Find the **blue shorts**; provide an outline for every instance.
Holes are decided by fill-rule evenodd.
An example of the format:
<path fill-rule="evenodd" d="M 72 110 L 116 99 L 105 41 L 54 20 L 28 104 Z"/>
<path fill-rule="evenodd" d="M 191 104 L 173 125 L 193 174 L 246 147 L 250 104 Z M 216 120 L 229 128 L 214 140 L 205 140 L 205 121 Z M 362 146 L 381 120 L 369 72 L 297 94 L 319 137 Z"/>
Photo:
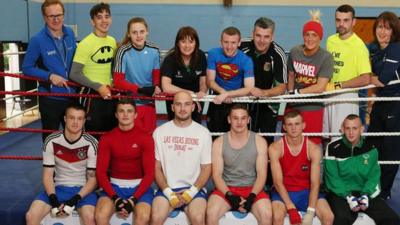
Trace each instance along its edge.
<path fill-rule="evenodd" d="M 198 198 L 202 198 L 206 200 L 208 196 L 206 191 L 205 188 L 201 188 L 198 193 L 193 197 L 193 199 Z M 155 197 L 160 196 L 162 196 L 167 199 L 167 198 L 163 193 L 161 189 L 158 189 L 155 195 Z M 190 187 L 189 185 L 188 187 L 176 188 L 172 189 L 172 191 L 177 192 L 179 192 L 183 190 L 191 188 Z M 180 207 L 175 209 L 176 210 L 182 210 L 182 212 L 187 205 L 186 204 Z"/>
<path fill-rule="evenodd" d="M 78 187 L 78 186 L 71 187 L 59 185 L 55 187 L 55 191 L 58 199 L 60 203 L 63 203 L 71 198 L 76 194 L 79 193 L 79 192 L 82 187 Z M 79 201 L 76 206 L 76 208 L 80 208 L 85 205 L 89 205 L 96 206 L 97 200 L 97 195 L 94 193 L 96 192 L 92 192 L 86 196 Z M 35 199 L 36 200 L 40 200 L 50 205 L 47 193 L 44 191 L 38 195 Z"/>
<path fill-rule="evenodd" d="M 288 192 L 290 198 L 294 204 L 297 209 L 297 210 L 301 211 L 306 212 L 308 207 L 309 201 L 309 195 L 310 191 L 309 189 L 305 189 L 305 190 L 293 192 Z M 279 201 L 283 202 L 283 201 L 276 189 L 273 189 L 271 192 L 271 201 Z M 326 196 L 323 194 L 319 193 L 318 195 L 318 199 L 324 198 Z"/>
<path fill-rule="evenodd" d="M 133 188 L 123 188 L 118 186 L 118 185 L 111 183 L 112 187 L 119 197 L 126 199 L 130 198 L 136 191 L 138 187 L 139 186 L 137 186 Z M 147 203 L 150 205 L 152 204 L 153 198 L 153 190 L 150 186 L 143 195 L 138 199 L 138 203 L 143 202 Z M 105 191 L 102 191 L 99 193 L 100 197 L 104 196 L 108 196 Z"/>

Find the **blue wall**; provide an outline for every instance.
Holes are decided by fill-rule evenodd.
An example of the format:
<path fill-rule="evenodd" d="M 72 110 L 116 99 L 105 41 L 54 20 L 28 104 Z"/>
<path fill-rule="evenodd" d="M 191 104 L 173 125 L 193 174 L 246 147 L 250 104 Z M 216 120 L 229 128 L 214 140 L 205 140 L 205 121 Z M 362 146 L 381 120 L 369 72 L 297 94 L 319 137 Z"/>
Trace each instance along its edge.
<path fill-rule="evenodd" d="M 161 49 L 169 49 L 173 44 L 176 32 L 180 26 L 190 25 L 196 28 L 200 36 L 202 50 L 206 50 L 219 45 L 219 36 L 222 29 L 230 25 L 237 26 L 242 32 L 243 37 L 250 36 L 254 20 L 261 16 L 266 16 L 274 19 L 277 25 L 276 32 L 276 40 L 287 50 L 302 42 L 301 30 L 304 23 L 309 20 L 308 9 L 317 8 L 321 10 L 324 27 L 325 37 L 335 32 L 334 25 L 334 12 L 336 7 L 258 6 L 235 6 L 231 8 L 225 8 L 221 5 L 200 5 L 124 4 L 112 4 L 113 24 L 109 33 L 117 39 L 121 40 L 125 31 L 127 21 L 134 16 L 140 16 L 146 19 L 150 28 L 150 34 L 149 39 L 159 45 Z M 33 35 L 42 28 L 43 22 L 40 11 L 40 3 L 31 1 L 17 0 L 10 1 L 0 0 L 0 6 L 3 10 L 0 22 L 0 40 L 21 40 L 25 42 Z M 89 10 L 93 4 L 81 3 L 65 3 L 66 11 L 65 24 L 78 24 L 78 41 L 92 31 L 89 19 Z M 357 16 L 366 17 L 375 17 L 384 10 L 390 10 L 400 15 L 400 7 L 394 8 L 356 7 Z M 29 17 L 27 18 L 27 6 L 29 10 Z M 29 26 L 26 25 L 29 18 Z"/>

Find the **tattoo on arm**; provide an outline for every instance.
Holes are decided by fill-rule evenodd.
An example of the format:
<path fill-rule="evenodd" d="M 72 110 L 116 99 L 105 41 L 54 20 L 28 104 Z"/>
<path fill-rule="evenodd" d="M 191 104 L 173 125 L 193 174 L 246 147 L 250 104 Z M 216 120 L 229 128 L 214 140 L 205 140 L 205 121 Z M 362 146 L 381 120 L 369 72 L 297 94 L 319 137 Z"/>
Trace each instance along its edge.
<path fill-rule="evenodd" d="M 96 177 L 96 175 L 95 170 L 88 170 L 87 173 L 87 179 L 89 179 L 95 177 Z"/>

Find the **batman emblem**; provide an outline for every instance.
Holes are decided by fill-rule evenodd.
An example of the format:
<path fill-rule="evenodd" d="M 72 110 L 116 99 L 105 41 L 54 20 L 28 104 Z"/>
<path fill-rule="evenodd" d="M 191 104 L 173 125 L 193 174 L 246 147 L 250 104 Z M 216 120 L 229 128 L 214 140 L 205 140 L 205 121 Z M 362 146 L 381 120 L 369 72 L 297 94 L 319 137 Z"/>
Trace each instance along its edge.
<path fill-rule="evenodd" d="M 104 64 L 111 63 L 113 59 L 114 51 L 113 47 L 109 46 L 102 46 L 91 56 L 91 60 L 96 63 L 99 64 Z"/>

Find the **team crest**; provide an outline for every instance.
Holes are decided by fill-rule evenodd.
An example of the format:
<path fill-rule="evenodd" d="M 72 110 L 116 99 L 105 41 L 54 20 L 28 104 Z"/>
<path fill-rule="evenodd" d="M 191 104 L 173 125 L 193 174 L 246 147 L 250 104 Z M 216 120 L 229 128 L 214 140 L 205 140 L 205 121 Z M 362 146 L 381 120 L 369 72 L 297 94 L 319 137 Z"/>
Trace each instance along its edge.
<path fill-rule="evenodd" d="M 364 165 L 368 165 L 369 164 L 368 160 L 370 156 L 367 154 L 363 154 L 362 158 L 363 156 L 364 160 L 364 163 L 363 161 Z"/>
<path fill-rule="evenodd" d="M 265 62 L 263 68 L 264 71 L 269 72 L 271 69 L 271 63 L 269 62 Z"/>
<path fill-rule="evenodd" d="M 82 160 L 87 158 L 87 150 L 83 149 L 79 149 L 77 153 L 77 157 Z"/>
<path fill-rule="evenodd" d="M 301 168 L 302 171 L 308 171 L 309 169 L 308 165 L 302 165 Z"/>

